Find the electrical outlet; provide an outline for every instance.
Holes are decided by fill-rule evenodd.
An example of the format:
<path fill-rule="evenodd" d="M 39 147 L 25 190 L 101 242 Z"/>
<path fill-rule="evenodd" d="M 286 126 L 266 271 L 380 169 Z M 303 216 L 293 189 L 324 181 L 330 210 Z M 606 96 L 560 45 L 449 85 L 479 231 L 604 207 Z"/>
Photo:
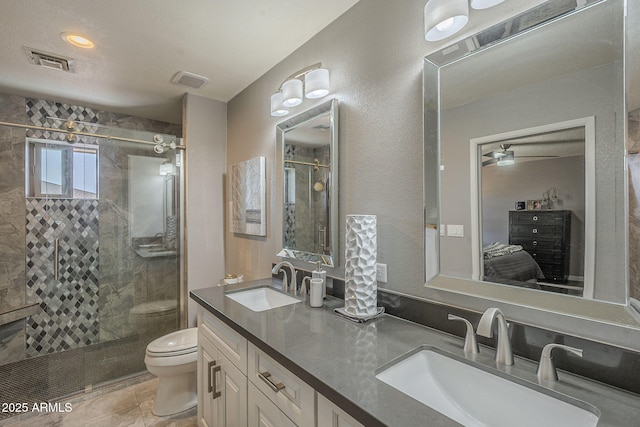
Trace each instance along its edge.
<path fill-rule="evenodd" d="M 376 272 L 376 277 L 377 281 L 383 283 L 387 283 L 387 264 L 377 263 Z"/>

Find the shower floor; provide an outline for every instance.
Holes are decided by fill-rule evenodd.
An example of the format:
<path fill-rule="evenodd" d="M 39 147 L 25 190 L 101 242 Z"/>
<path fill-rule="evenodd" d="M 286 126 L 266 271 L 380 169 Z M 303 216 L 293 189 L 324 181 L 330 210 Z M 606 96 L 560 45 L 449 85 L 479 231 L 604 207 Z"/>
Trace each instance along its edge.
<path fill-rule="evenodd" d="M 145 374 L 143 382 L 136 383 L 122 387 L 122 383 L 105 389 L 62 402 L 70 405 L 71 410 L 65 413 L 27 414 L 4 420 L 0 420 L 0 426 L 7 427 L 31 427 L 35 425 L 51 427 L 66 426 L 72 427 L 76 426 L 81 427 L 88 425 L 109 427 L 117 425 L 136 426 L 144 427 L 155 426 L 193 427 L 197 426 L 197 408 L 168 417 L 158 417 L 152 414 L 153 401 L 158 385 L 158 379 L 149 374 Z"/>
<path fill-rule="evenodd" d="M 7 403 L 25 403 L 31 406 L 35 403 L 58 401 L 84 392 L 86 386 L 90 384 L 95 387 L 113 380 L 115 378 L 121 378 L 145 372 L 144 355 L 149 338 L 142 336 L 132 336 L 86 347 L 50 354 L 0 366 L 0 389 L 1 401 Z M 0 411 L 0 420 L 11 417 L 16 414 Z"/>

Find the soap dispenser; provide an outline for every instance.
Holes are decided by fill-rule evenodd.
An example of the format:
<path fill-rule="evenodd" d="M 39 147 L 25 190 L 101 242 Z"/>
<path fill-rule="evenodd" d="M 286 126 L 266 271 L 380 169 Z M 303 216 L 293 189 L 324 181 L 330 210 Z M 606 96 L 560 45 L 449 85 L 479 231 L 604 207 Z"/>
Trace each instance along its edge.
<path fill-rule="evenodd" d="M 326 271 L 322 269 L 322 265 L 321 261 L 317 261 L 317 265 L 316 270 L 312 271 L 312 278 L 318 278 L 322 279 L 322 297 L 325 298 L 326 296 L 326 276 L 327 272 Z"/>

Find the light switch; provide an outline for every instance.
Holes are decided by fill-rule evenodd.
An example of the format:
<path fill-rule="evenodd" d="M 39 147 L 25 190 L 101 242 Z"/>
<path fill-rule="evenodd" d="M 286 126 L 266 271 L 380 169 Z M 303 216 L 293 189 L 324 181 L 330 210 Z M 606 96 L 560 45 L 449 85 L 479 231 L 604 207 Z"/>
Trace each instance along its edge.
<path fill-rule="evenodd" d="M 440 236 L 443 236 L 443 238 L 446 234 L 446 225 L 444 224 L 440 224 Z"/>
<path fill-rule="evenodd" d="M 447 224 L 447 235 L 451 237 L 464 237 L 464 226 L 462 225 L 453 225 L 449 224 L 448 226 Z"/>

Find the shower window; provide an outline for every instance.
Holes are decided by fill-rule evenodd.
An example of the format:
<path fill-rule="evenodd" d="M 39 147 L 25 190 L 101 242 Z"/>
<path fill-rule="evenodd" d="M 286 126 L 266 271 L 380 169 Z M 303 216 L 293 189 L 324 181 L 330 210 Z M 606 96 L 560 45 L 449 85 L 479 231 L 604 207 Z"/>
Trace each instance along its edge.
<path fill-rule="evenodd" d="M 54 197 L 61 198 L 98 199 L 98 150 L 97 146 L 82 144 L 71 145 L 60 142 L 29 139 L 27 143 L 27 197 Z"/>

